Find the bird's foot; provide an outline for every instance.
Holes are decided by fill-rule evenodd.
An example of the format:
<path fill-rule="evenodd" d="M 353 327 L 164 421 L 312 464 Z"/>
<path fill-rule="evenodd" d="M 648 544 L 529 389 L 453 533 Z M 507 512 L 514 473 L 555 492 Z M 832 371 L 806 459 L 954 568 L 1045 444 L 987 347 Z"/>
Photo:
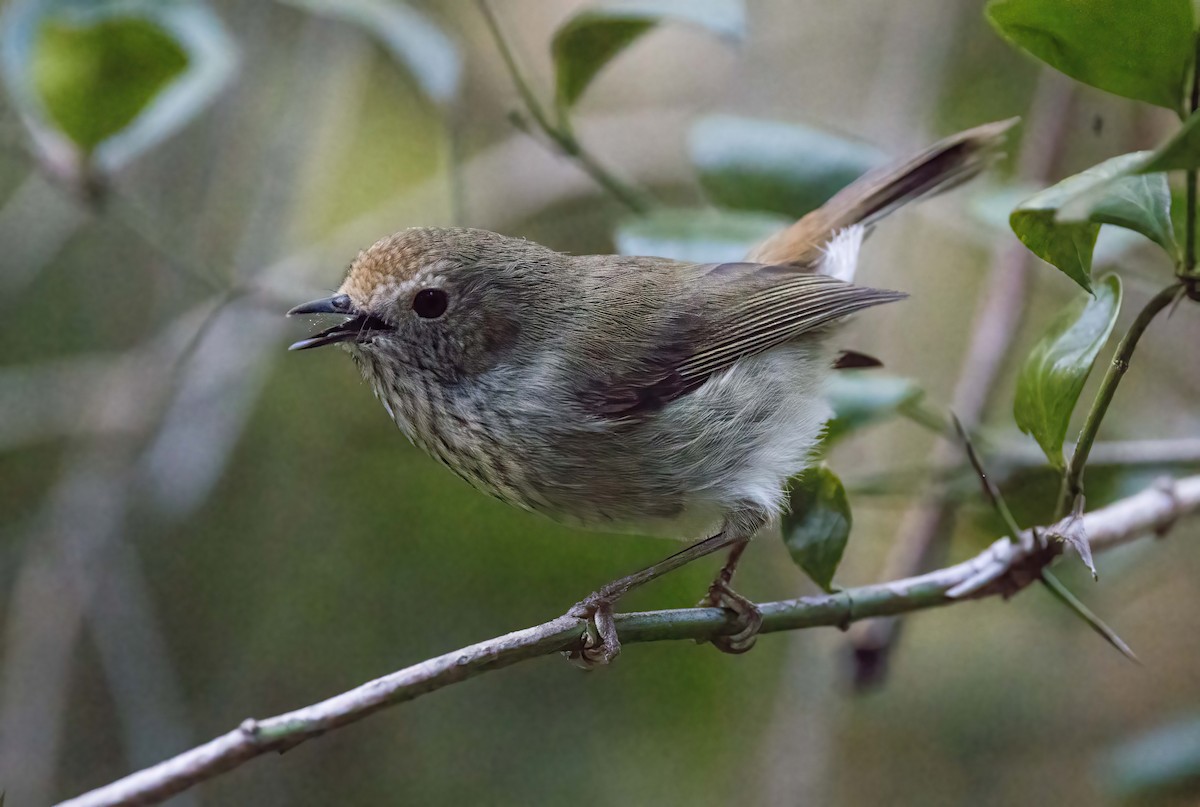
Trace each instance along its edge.
<path fill-rule="evenodd" d="M 581 669 L 590 670 L 611 663 L 620 652 L 621 648 L 616 629 L 613 613 L 613 604 L 610 599 L 598 593 L 590 596 L 575 605 L 568 611 L 568 615 L 588 620 L 586 629 L 577 648 L 564 652 L 565 656 Z"/>
<path fill-rule="evenodd" d="M 725 653 L 736 654 L 744 653 L 753 648 L 762 625 L 763 618 L 760 609 L 751 601 L 733 590 L 729 581 L 722 575 L 717 578 L 710 587 L 706 596 L 698 603 L 698 607 L 718 607 L 732 612 L 736 618 L 737 631 L 731 634 L 713 637 L 710 641 L 718 649 Z"/>

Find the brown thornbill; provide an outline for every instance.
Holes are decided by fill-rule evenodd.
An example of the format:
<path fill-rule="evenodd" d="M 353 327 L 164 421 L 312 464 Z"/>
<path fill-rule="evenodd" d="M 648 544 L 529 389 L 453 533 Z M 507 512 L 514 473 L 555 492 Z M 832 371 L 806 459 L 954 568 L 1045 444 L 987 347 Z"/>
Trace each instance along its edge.
<path fill-rule="evenodd" d="M 291 346 L 294 350 L 342 343 L 396 423 L 412 441 L 472 485 L 518 507 L 586 527 L 702 539 L 654 566 L 606 585 L 576 605 L 571 613 L 594 620 L 598 642 L 586 639 L 578 655 L 586 662 L 608 662 L 620 650 L 611 614 L 613 603 L 630 589 L 699 557 L 726 548 L 730 556 L 704 600 L 735 612 L 739 630 L 713 642 L 730 653 L 748 650 L 762 621 L 756 607 L 730 587 L 735 564 L 750 538 L 782 511 L 787 480 L 807 467 L 830 411 L 821 389 L 836 361 L 835 326 L 850 314 L 906 295 L 852 284 L 862 237 L 870 225 L 906 202 L 946 189 L 975 175 L 995 157 L 1011 120 L 984 125 L 946 139 L 901 165 L 866 174 L 819 208 L 755 249 L 743 263 L 694 264 L 653 257 L 569 256 L 527 241 L 473 229 L 409 229 L 384 238 L 358 255 L 335 296 L 295 307 L 289 314 L 338 314 L 344 321 Z"/>

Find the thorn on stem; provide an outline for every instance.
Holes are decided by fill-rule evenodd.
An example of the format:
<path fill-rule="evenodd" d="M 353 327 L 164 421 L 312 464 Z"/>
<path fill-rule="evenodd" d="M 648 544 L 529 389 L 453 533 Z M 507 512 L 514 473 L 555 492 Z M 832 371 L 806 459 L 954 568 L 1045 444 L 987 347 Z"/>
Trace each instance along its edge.
<path fill-rule="evenodd" d="M 1071 513 L 1048 529 L 1049 536 L 1062 541 L 1076 551 L 1082 561 L 1086 565 L 1096 582 L 1099 578 L 1093 560 L 1088 536 L 1084 527 L 1083 514 L 1085 498 L 1080 493 L 1076 497 Z"/>

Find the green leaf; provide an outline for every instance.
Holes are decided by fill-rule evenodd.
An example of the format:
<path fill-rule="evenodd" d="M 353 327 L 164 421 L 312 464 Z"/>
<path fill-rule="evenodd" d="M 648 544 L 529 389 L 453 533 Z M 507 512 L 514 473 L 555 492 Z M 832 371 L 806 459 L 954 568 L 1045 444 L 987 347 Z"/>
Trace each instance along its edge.
<path fill-rule="evenodd" d="M 1079 295 L 1056 316 L 1045 334 L 1034 347 L 1021 369 L 1018 377 L 1014 413 L 1017 425 L 1024 433 L 1032 435 L 1041 447 L 1052 465 L 1061 469 L 1065 465 L 1062 449 L 1070 418 L 1096 358 L 1111 333 L 1120 308 L 1121 284 L 1117 275 L 1108 275 L 1098 284 L 1095 295 Z"/>
<path fill-rule="evenodd" d="M 834 411 L 834 417 L 830 420 L 826 431 L 825 442 L 829 444 L 864 426 L 891 417 L 905 406 L 915 402 L 923 396 L 923 392 L 912 380 L 883 374 L 873 371 L 858 372 L 852 371 L 840 371 L 833 376 L 826 388 L 826 396 Z"/>
<path fill-rule="evenodd" d="M 985 12 L 992 25 L 1005 39 L 1067 75 L 1102 90 L 1176 110 L 1180 108 L 1193 51 L 1194 14 L 1189 0 L 990 0 Z"/>
<path fill-rule="evenodd" d="M 458 47 L 433 21 L 410 6 L 388 0 L 279 0 L 287 5 L 355 25 L 377 40 L 395 60 L 410 73 L 423 93 L 434 102 L 447 103 L 458 95 L 462 71 L 462 62 Z"/>
<path fill-rule="evenodd" d="M 1146 158 L 1149 152 L 1134 152 L 1109 159 L 1079 174 L 1070 177 L 1022 202 L 1010 215 L 1010 225 L 1017 236 L 1032 252 L 1061 270 L 1086 290 L 1091 291 L 1091 268 L 1093 251 L 1100 224 L 1110 224 L 1140 233 L 1161 246 L 1174 258 L 1178 251 L 1170 218 L 1170 193 L 1165 175 L 1130 175 Z"/>
<path fill-rule="evenodd" d="M 791 220 L 763 213 L 708 209 L 658 208 L 643 216 L 628 219 L 619 225 L 615 234 L 616 249 L 623 255 L 649 255 L 699 263 L 735 262 L 743 259 L 751 248 L 790 224 Z"/>
<path fill-rule="evenodd" d="M 806 470 L 789 484 L 789 511 L 783 518 L 783 539 L 793 559 L 817 585 L 827 592 L 831 590 L 832 580 L 842 557 L 852 525 L 851 511 L 841 480 L 823 463 Z"/>
<path fill-rule="evenodd" d="M 774 121 L 720 115 L 702 119 L 692 129 L 689 136 L 689 152 L 705 191 L 714 202 L 725 207 L 772 211 L 795 219 L 820 206 L 839 190 L 867 171 L 887 162 L 886 155 L 873 147 L 805 126 Z"/>
<path fill-rule="evenodd" d="M 580 99 L 595 77 L 611 59 L 664 19 L 675 20 L 701 27 L 725 39 L 735 41 L 745 36 L 745 15 L 741 0 L 624 0 L 586 9 L 567 20 L 556 32 L 551 45 L 556 77 L 557 101 L 560 111 L 569 109 Z"/>
<path fill-rule="evenodd" d="M 79 153 L 96 169 L 112 171 L 172 134 L 201 112 L 230 78 L 237 58 L 218 18 L 200 2 L 140 0 L 20 0 L 7 7 L 0 19 L 0 63 L 8 89 L 41 151 L 50 157 Z"/>
<path fill-rule="evenodd" d="M 1192 114 L 1167 142 L 1153 151 L 1143 164 L 1137 169 L 1137 173 L 1149 173 L 1174 170 L 1184 170 L 1200 167 L 1200 111 Z"/>

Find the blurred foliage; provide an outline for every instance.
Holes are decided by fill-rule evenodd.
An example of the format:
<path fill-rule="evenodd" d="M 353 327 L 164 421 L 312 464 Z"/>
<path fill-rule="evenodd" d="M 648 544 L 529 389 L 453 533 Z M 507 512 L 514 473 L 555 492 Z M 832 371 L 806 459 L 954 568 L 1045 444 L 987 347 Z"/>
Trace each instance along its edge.
<path fill-rule="evenodd" d="M 448 104 L 457 94 L 462 70 L 461 57 L 455 44 L 438 26 L 417 10 L 409 6 L 384 0 L 279 0 L 299 9 L 344 20 L 357 26 L 364 32 L 376 38 L 418 83 L 424 93 L 434 101 Z"/>
<path fill-rule="evenodd" d="M 701 263 L 735 262 L 743 259 L 751 248 L 791 222 L 787 219 L 767 213 L 687 208 L 658 208 L 643 216 L 628 219 L 618 226 L 614 238 L 618 252 L 627 255 L 651 255 Z"/>
<path fill-rule="evenodd" d="M 88 27 L 75 27 L 48 20 L 41 28 L 32 67 L 34 85 L 52 119 L 66 135 L 86 152 L 127 126 L 157 94 L 187 66 L 187 55 L 172 38 L 159 28 L 143 19 L 104 20 Z"/>
<path fill-rule="evenodd" d="M 113 171 L 165 139 L 201 112 L 230 78 L 236 57 L 218 18 L 203 4 L 186 0 L 107 0 L 99 3 L 76 0 L 16 0 L 4 9 L 0 22 L 0 59 L 6 84 L 43 157 L 64 179 L 86 181 L 94 170 Z"/>
<path fill-rule="evenodd" d="M 890 418 L 921 399 L 924 393 L 914 381 L 874 372 L 845 371 L 837 374 L 831 379 L 827 392 L 834 413 L 826 430 L 825 441 L 828 445 L 864 426 Z"/>
<path fill-rule="evenodd" d="M 762 210 L 797 218 L 821 205 L 839 190 L 870 169 L 882 165 L 887 158 L 875 148 L 808 127 L 776 121 L 748 119 L 729 116 L 712 116 L 698 121 L 689 132 L 689 152 L 705 191 L 715 203 L 738 209 Z"/>
<path fill-rule="evenodd" d="M 1107 784 L 1109 791 L 1124 803 L 1144 803 L 1150 799 L 1159 800 L 1173 796 L 1188 799 L 1200 791 L 1200 718 L 1192 716 L 1155 729 L 1120 745 L 1105 756 L 1102 764 L 1097 766 L 1099 775 Z"/>
<path fill-rule="evenodd" d="M 497 3 L 520 50 L 539 50 L 528 84 L 555 88 L 556 156 L 506 126 L 513 86 L 470 3 L 13 0 L 0 15 L 0 59 L 10 103 L 0 110 L 0 136 L 31 139 L 43 166 L 15 147 L 0 156 L 1 407 L 45 427 L 0 444 L 0 588 L 8 637 L 0 653 L 0 784 L 22 805 L 74 794 L 259 716 L 294 708 L 423 658 L 553 616 L 597 584 L 661 558 L 670 547 L 634 536 L 585 536 L 483 498 L 402 441 L 343 356 L 287 357 L 283 309 L 335 284 L 353 250 L 396 228 L 459 222 L 532 237 L 574 252 L 610 248 L 708 261 L 732 260 L 783 223 L 812 209 L 906 141 L 1027 110 L 1035 71 L 987 29 L 977 6 L 933 0 L 922 6 L 707 2 Z M 682 645 L 630 647 L 613 669 L 586 677 L 551 658 L 476 680 L 221 777 L 196 791 L 203 803 L 675 803 L 954 804 L 1095 803 L 1104 791 L 1150 798 L 1131 782 L 1177 781 L 1185 799 L 1196 794 L 1180 733 L 1106 756 L 1129 733 L 1196 709 L 1197 529 L 1181 523 L 1172 540 L 1104 555 L 1105 584 L 1087 594 L 1146 657 L 1145 670 L 1130 670 L 1042 593 L 913 617 L 886 690 L 858 701 L 837 698 L 839 634 L 815 632 L 772 638 L 738 659 Z M 831 389 L 836 414 L 825 447 L 847 486 L 826 467 L 798 479 L 783 541 L 758 540 L 739 575 L 739 590 L 763 600 L 805 591 L 789 553 L 821 587 L 877 580 L 901 507 L 922 490 L 930 436 L 899 418 L 919 402 L 947 400 L 985 262 L 1000 234 L 953 209 L 971 207 L 965 192 L 882 226 L 863 256 L 869 283 L 913 291 L 904 310 L 861 319 L 846 338 L 888 362 L 889 373 L 841 373 Z M 1196 166 L 1195 113 L 1173 134 L 1133 103 L 1109 109 L 1111 140 L 1068 116 L 1072 154 L 1125 154 L 1039 194 L 1003 185 L 975 206 L 1011 212 L 1020 239 L 1086 287 L 1101 223 L 1144 234 L 1179 261 L 1172 233 L 1187 234 L 1186 197 L 1160 172 Z M 1194 48 L 1188 4 L 993 0 L 986 14 L 1002 35 L 1049 65 L 1098 88 L 1178 109 Z M 1197 373 L 1171 346 L 1196 343 L 1195 321 L 1178 315 L 1140 353 L 1105 425 L 1105 438 L 1195 434 Z M 1104 340 L 1096 327 L 1059 379 L 1058 341 L 1032 344 L 1066 300 L 1063 285 L 1038 281 L 1030 294 L 1027 338 L 1037 378 L 1007 370 L 1000 395 L 1042 384 L 1049 440 L 1061 446 Z M 83 213 L 43 179 L 66 141 L 114 181 L 109 206 Z M 997 469 L 1021 524 L 1046 522 L 1060 481 L 1048 466 Z M 970 503 L 949 561 L 971 554 L 1005 530 L 965 475 L 949 486 Z M 618 206 L 575 169 L 602 180 L 610 163 L 669 203 L 615 223 Z M 700 564 L 629 598 L 629 609 L 694 603 L 712 575 Z M 1089 469 L 1089 506 L 1129 494 L 1171 467 Z M 1129 297 L 1142 294 L 1132 270 L 1168 283 L 1156 256 L 1121 247 Z M 887 497 L 845 496 L 854 477 L 894 467 L 900 480 Z M 1098 300 L 1069 303 L 1111 329 L 1117 306 L 1101 280 Z M 985 427 L 988 450 L 1017 437 L 1001 405 Z M 881 92 L 931 119 L 880 116 Z M 630 60 L 624 81 L 593 83 L 616 57 Z M 907 22 L 920 8 L 950 21 L 933 31 Z M 598 110 L 576 104 L 590 90 Z M 1067 566 L 1071 587 L 1088 582 Z"/>
<path fill-rule="evenodd" d="M 665 19 L 685 22 L 702 28 L 730 41 L 740 40 L 745 34 L 745 12 L 741 0 L 620 0 L 609 4 L 590 7 L 571 17 L 555 32 L 551 45 L 555 68 L 556 100 L 561 116 L 578 101 L 603 67 L 624 49 Z"/>

